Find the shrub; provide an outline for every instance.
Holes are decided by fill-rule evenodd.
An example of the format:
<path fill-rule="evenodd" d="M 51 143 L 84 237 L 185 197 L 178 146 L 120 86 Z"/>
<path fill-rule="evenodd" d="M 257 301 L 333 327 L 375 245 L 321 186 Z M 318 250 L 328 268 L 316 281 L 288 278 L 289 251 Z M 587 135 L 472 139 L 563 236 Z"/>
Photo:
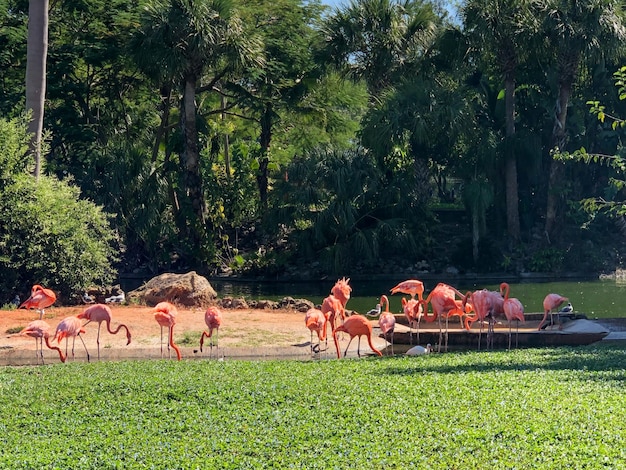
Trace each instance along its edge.
<path fill-rule="evenodd" d="M 0 188 L 0 291 L 4 295 L 12 297 L 16 292 L 29 293 L 32 284 L 41 284 L 56 291 L 59 296 L 67 298 L 93 284 L 106 284 L 111 282 L 116 274 L 111 265 L 115 258 L 116 237 L 108 222 L 108 217 L 100 207 L 87 200 L 81 200 L 78 188 L 52 177 L 40 176 L 38 181 L 25 172 L 26 166 L 19 161 L 28 160 L 24 155 L 24 131 L 16 121 L 5 121 L 0 118 L 0 130 L 7 133 L 0 138 L 0 173 L 3 183 Z"/>

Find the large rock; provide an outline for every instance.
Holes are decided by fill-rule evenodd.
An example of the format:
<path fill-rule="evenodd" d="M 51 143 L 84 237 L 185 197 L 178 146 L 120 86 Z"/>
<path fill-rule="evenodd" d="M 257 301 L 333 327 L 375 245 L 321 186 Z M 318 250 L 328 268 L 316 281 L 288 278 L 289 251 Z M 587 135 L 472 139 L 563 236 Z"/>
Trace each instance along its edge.
<path fill-rule="evenodd" d="M 211 303 L 218 295 L 206 278 L 193 271 L 185 274 L 181 274 L 165 273 L 152 279 L 139 288 L 127 294 L 128 302 L 136 302 L 150 306 L 155 306 L 158 302 L 167 301 L 176 304 L 188 307 L 204 307 Z"/>

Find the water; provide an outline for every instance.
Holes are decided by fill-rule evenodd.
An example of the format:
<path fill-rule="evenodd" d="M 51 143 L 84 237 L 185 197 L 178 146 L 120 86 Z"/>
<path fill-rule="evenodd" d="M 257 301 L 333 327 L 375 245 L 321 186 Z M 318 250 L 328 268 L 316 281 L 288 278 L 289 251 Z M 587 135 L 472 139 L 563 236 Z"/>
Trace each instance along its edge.
<path fill-rule="evenodd" d="M 584 314 L 591 318 L 626 318 L 626 310 L 622 301 L 626 296 L 626 284 L 612 280 L 595 280 L 589 281 L 546 282 L 526 282 L 518 283 L 510 282 L 510 297 L 516 297 L 523 303 L 526 313 L 535 313 L 543 311 L 542 303 L 545 296 L 550 293 L 556 293 L 569 298 L 576 312 Z M 225 280 L 210 280 L 219 297 L 231 296 L 255 300 L 263 299 L 279 300 L 287 296 L 295 298 L 306 298 L 318 305 L 330 292 L 335 280 L 316 282 L 249 282 Z M 390 301 L 390 312 L 402 313 L 401 298 L 408 296 L 398 294 L 391 296 L 389 290 L 398 283 L 390 281 L 350 281 L 352 296 L 347 305 L 348 310 L 364 313 L 375 307 L 381 295 L 386 294 Z M 447 282 L 462 292 L 485 288 L 492 290 L 499 290 L 499 283 L 491 283 L 457 282 Z M 425 296 L 439 281 L 425 281 Z"/>

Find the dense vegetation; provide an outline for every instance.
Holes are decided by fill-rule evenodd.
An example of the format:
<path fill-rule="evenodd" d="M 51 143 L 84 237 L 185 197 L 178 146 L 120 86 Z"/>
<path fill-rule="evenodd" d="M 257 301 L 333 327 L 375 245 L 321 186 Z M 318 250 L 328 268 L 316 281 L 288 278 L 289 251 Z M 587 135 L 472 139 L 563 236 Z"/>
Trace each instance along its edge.
<path fill-rule="evenodd" d="M 625 350 L 615 346 L 445 354 L 433 354 L 428 356 L 309 362 L 283 361 L 149 361 L 57 364 L 49 367 L 0 368 L 1 464 L 2 468 L 221 468 L 446 468 L 469 469 L 504 468 L 621 468 L 626 457 L 624 448 L 626 413 L 623 391 Z"/>
<path fill-rule="evenodd" d="M 598 212 L 597 198 L 621 204 L 623 189 L 613 184 L 620 165 L 603 165 L 601 160 L 554 159 L 553 155 L 572 155 L 582 147 L 589 154 L 617 155 L 621 160 L 623 129 L 589 112 L 602 104 L 602 115 L 626 116 L 612 76 L 624 62 L 626 25 L 620 2 L 613 0 L 465 0 L 454 22 L 440 3 L 425 1 L 355 0 L 332 12 L 315 0 L 92 0 L 50 2 L 42 176 L 79 188 L 67 196 L 91 201 L 110 229 L 78 217 L 58 230 L 23 239 L 23 257 L 11 257 L 19 232 L 6 233 L 0 259 L 6 293 L 43 280 L 68 293 L 111 280 L 111 268 L 153 273 L 194 268 L 207 275 L 218 271 L 267 276 L 378 273 L 381 269 L 401 273 L 419 269 L 440 270 L 450 266 L 471 271 L 602 271 L 620 266 L 626 226 L 621 212 Z M 24 113 L 29 4 L 24 0 L 0 0 L 0 117 L 11 123 Z M 48 254 L 64 244 L 48 240 L 82 230 L 94 228 L 107 248 L 76 244 L 66 262 L 76 265 L 80 280 L 70 279 L 67 267 L 50 262 L 47 273 L 25 261 L 36 249 Z M 2 225 L 35 208 L 24 206 L 15 184 L 34 169 L 28 147 L 14 147 L 12 155 L 29 163 L 5 168 L 8 161 L 0 157 L 0 173 L 11 180 L 0 192 L 13 190 Z M 57 192 L 57 183 L 41 183 L 40 192 Z"/>

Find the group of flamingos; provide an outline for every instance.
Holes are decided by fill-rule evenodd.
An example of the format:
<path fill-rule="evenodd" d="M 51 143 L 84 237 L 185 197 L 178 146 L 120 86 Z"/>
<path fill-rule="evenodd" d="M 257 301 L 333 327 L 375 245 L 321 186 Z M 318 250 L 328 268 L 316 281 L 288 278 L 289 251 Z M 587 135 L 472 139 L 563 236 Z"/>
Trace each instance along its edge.
<path fill-rule="evenodd" d="M 440 282 L 425 299 L 423 281 L 411 279 L 400 283 L 390 290 L 391 294 L 410 294 L 410 299 L 402 298 L 403 311 L 409 325 L 411 342 L 414 328 L 419 343 L 419 326 L 422 318 L 429 323 L 439 319 L 440 332 L 439 351 L 443 340 L 447 350 L 449 317 L 458 316 L 467 330 L 477 321 L 488 324 L 488 342 L 497 316 L 504 316 L 509 324 L 509 350 L 511 346 L 511 325 L 513 321 L 524 322 L 524 309 L 522 303 L 516 298 L 509 297 L 510 286 L 506 283 L 501 283 L 499 292 L 483 289 L 463 294 L 453 287 Z M 126 325 L 120 324 L 114 331 L 111 327 L 112 315 L 111 309 L 106 304 L 93 304 L 79 314 L 62 319 L 53 334 L 50 325 L 43 320 L 44 309 L 55 303 L 56 297 L 54 292 L 39 285 L 33 285 L 30 297 L 18 308 L 36 309 L 39 313 L 39 319 L 32 322 L 19 333 L 36 339 L 36 356 L 43 362 L 43 344 L 58 352 L 61 361 L 65 363 L 68 353 L 68 341 L 72 338 L 72 356 L 74 356 L 74 344 L 77 336 L 83 344 L 89 361 L 90 355 L 80 334 L 86 332 L 85 327 L 90 322 L 98 323 L 97 343 L 99 360 L 100 356 L 100 331 L 103 321 L 109 334 L 116 334 L 124 328 L 127 338 L 127 346 L 131 341 L 131 333 Z M 329 324 L 338 359 L 341 355 L 337 333 L 346 333 L 351 337 L 343 354 L 344 358 L 353 339 L 358 338 L 357 354 L 360 358 L 360 336 L 366 336 L 370 348 L 376 355 L 383 355 L 372 343 L 373 324 L 366 316 L 358 314 L 346 315 L 346 306 L 352 291 L 348 279 L 342 278 L 337 281 L 331 289 L 330 295 L 324 299 L 320 308 L 311 308 L 306 312 L 305 323 L 311 334 L 311 352 L 319 352 L 322 341 L 328 347 L 327 332 Z M 161 328 L 161 353 L 163 357 L 163 328 L 167 329 L 168 334 L 167 349 L 170 356 L 173 348 L 179 361 L 182 354 L 173 339 L 173 329 L 176 322 L 177 308 L 169 302 L 160 302 L 154 308 L 154 318 Z M 378 325 L 385 339 L 390 339 L 393 355 L 393 335 L 397 318 L 389 311 L 389 302 L 386 295 L 382 295 L 376 308 L 368 313 L 378 317 Z M 203 331 L 200 337 L 200 349 L 202 353 L 205 337 L 210 340 L 211 352 L 214 345 L 213 331 L 217 339 L 222 319 L 221 311 L 216 306 L 209 306 L 205 313 L 205 322 L 209 331 Z M 551 293 L 546 296 L 543 303 L 544 315 L 539 325 L 539 331 L 549 318 L 553 324 L 553 311 L 569 299 L 558 294 Z M 59 345 L 64 338 L 66 342 L 65 352 L 50 342 L 56 340 Z M 318 335 L 318 344 L 313 346 L 313 333 Z M 445 319 L 445 330 L 441 327 Z M 429 314 L 429 304 L 433 310 Z"/>
<path fill-rule="evenodd" d="M 126 330 L 127 346 L 131 341 L 131 333 L 126 325 L 120 324 L 114 331 L 111 327 L 112 312 L 108 305 L 102 304 L 95 304 L 88 307 L 78 315 L 66 317 L 58 324 L 53 334 L 50 325 L 43 319 L 44 309 L 54 304 L 56 297 L 54 292 L 39 285 L 34 285 L 29 298 L 19 306 L 19 308 L 36 309 L 39 313 L 39 319 L 31 322 L 19 334 L 35 338 L 38 361 L 44 362 L 43 349 L 43 342 L 50 349 L 57 351 L 61 361 L 65 363 L 68 353 L 68 346 L 69 338 L 72 337 L 72 346 L 71 353 L 74 357 L 74 344 L 77 336 L 85 348 L 88 363 L 91 357 L 80 334 L 86 332 L 84 327 L 91 322 L 98 322 L 97 344 L 98 350 L 98 359 L 100 359 L 100 329 L 103 321 L 106 325 L 107 331 L 111 334 L 116 334 L 122 329 Z M 169 355 L 174 350 L 178 360 L 181 360 L 181 353 L 179 348 L 173 341 L 173 329 L 176 322 L 177 310 L 175 306 L 168 302 L 160 302 L 154 308 L 154 318 L 161 328 L 161 353 L 163 357 L 163 328 L 167 328 L 168 334 L 167 350 Z M 203 331 L 200 338 L 200 349 L 201 353 L 205 338 L 210 338 L 211 352 L 213 347 L 213 332 L 216 331 L 216 340 L 218 335 L 222 319 L 221 311 L 217 307 L 211 306 L 205 311 L 205 321 L 209 331 Z M 64 338 L 66 342 L 65 353 L 58 347 L 51 344 L 51 340 L 60 343 Z"/>
<path fill-rule="evenodd" d="M 509 350 L 511 346 L 511 325 L 513 321 L 524 322 L 524 307 L 520 300 L 509 296 L 510 286 L 506 283 L 501 283 L 499 292 L 483 289 L 463 294 L 455 288 L 444 283 L 439 283 L 424 299 L 424 285 L 422 281 L 411 279 L 400 283 L 390 290 L 391 294 L 410 294 L 410 299 L 402 298 L 403 311 L 409 325 L 411 344 L 414 329 L 416 332 L 418 347 L 423 352 L 424 348 L 419 346 L 419 326 L 422 318 L 429 323 L 439 319 L 439 351 L 443 340 L 446 350 L 448 341 L 448 322 L 451 316 L 458 316 L 465 329 L 470 330 L 473 323 L 479 321 L 482 329 L 483 323 L 488 323 L 487 341 L 489 345 L 496 319 L 501 316 L 509 322 Z M 366 336 L 371 349 L 376 355 L 383 355 L 372 343 L 373 324 L 364 315 L 356 314 L 346 317 L 346 305 L 352 289 L 349 285 L 349 279 L 344 278 L 337 281 L 332 288 L 329 296 L 324 299 L 320 309 L 313 308 L 308 310 L 304 320 L 311 333 L 311 352 L 319 352 L 322 341 L 327 345 L 327 327 L 329 323 L 336 350 L 337 358 L 341 357 L 337 333 L 344 332 L 350 336 L 350 340 L 343 355 L 346 356 L 350 343 L 354 337 L 358 337 L 357 355 L 360 356 L 360 337 Z M 390 341 L 393 355 L 393 335 L 397 319 L 389 310 L 389 301 L 386 295 L 382 295 L 375 309 L 367 313 L 372 316 L 378 316 L 378 325 L 385 339 Z M 544 315 L 538 327 L 540 331 L 550 316 L 550 323 L 553 324 L 553 311 L 569 299 L 558 294 L 549 293 L 543 301 Z M 318 345 L 313 345 L 313 333 L 318 335 Z M 433 313 L 428 313 L 430 304 Z M 445 330 L 441 323 L 445 319 Z"/>

